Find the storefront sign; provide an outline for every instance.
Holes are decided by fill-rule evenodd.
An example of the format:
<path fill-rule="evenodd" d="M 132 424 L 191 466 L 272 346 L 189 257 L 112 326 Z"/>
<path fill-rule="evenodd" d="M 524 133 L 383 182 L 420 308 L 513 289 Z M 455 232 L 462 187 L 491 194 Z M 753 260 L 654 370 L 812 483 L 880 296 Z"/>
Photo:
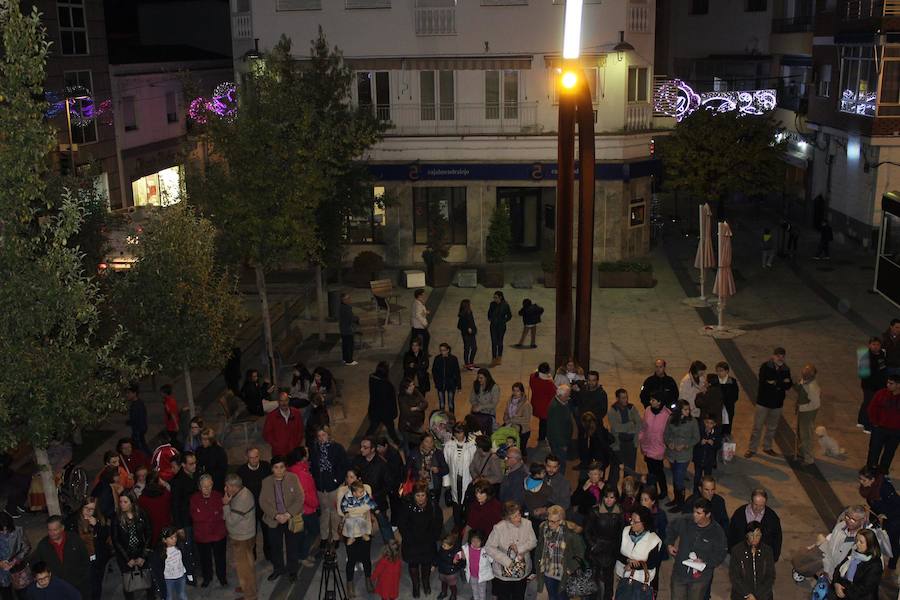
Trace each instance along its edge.
<path fill-rule="evenodd" d="M 402 164 L 370 164 L 368 168 L 375 181 L 442 181 L 475 180 L 487 181 L 556 180 L 558 176 L 558 168 L 556 163 L 406 163 Z M 632 178 L 637 178 L 660 174 L 661 166 L 658 160 L 646 160 L 630 163 L 597 163 L 595 167 L 595 180 L 626 181 Z M 576 177 L 580 174 L 577 162 L 575 166 Z"/>

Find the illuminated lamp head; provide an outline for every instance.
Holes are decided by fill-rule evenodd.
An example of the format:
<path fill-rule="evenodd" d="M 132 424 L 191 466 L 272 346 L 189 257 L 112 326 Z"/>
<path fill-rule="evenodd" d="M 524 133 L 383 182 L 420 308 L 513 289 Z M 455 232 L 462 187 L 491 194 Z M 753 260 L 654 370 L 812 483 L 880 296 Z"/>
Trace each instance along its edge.
<path fill-rule="evenodd" d="M 561 81 L 563 88 L 570 90 L 574 88 L 577 83 L 578 78 L 577 74 L 573 71 L 565 71 L 561 77 Z"/>

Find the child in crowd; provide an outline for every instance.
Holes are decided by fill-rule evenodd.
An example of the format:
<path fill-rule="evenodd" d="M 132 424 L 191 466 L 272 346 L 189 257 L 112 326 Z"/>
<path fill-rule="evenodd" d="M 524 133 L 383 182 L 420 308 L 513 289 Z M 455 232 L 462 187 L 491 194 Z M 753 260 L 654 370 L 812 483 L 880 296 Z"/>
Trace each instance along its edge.
<path fill-rule="evenodd" d="M 185 565 L 184 542 L 180 542 L 176 528 L 166 527 L 161 534 L 162 545 L 160 549 L 163 575 L 165 581 L 166 597 L 170 600 L 188 600 L 187 591 L 187 569 Z"/>
<path fill-rule="evenodd" d="M 694 473 L 693 487 L 696 492 L 700 487 L 703 476 L 712 474 L 717 465 L 717 457 L 722 445 L 722 437 L 721 428 L 712 414 L 705 414 L 700 425 L 700 440 L 694 447 L 693 453 Z"/>
<path fill-rule="evenodd" d="M 464 569 L 466 563 L 463 552 L 460 547 L 457 534 L 452 533 L 443 538 L 437 557 L 437 568 L 441 585 L 441 591 L 437 598 L 439 600 L 446 598 L 449 590 L 449 600 L 456 600 L 457 594 L 458 573 Z"/>
<path fill-rule="evenodd" d="M 341 512 L 345 514 L 342 530 L 342 535 L 347 538 L 346 542 L 348 546 L 352 544 L 359 538 L 369 542 L 372 530 L 372 522 L 377 506 L 370 496 L 366 493 L 365 486 L 362 481 L 356 480 L 350 486 L 350 490 L 340 501 Z"/>
<path fill-rule="evenodd" d="M 465 575 L 471 589 L 473 600 L 488 600 L 487 591 L 488 582 L 493 579 L 492 559 L 487 553 L 483 546 L 486 537 L 479 530 L 471 529 L 468 535 L 468 543 L 462 546 L 462 553 L 466 562 Z"/>
<path fill-rule="evenodd" d="M 626 523 L 630 519 L 630 515 L 639 504 L 639 495 L 641 488 L 639 481 L 633 476 L 625 476 L 622 481 L 622 485 L 621 498 L 620 502 Z"/>
<path fill-rule="evenodd" d="M 376 563 L 372 578 L 375 585 L 374 593 L 378 595 L 382 600 L 396 600 L 399 596 L 399 582 L 401 574 L 402 561 L 400 555 L 400 547 L 397 541 L 390 540 L 384 550 L 381 558 Z"/>

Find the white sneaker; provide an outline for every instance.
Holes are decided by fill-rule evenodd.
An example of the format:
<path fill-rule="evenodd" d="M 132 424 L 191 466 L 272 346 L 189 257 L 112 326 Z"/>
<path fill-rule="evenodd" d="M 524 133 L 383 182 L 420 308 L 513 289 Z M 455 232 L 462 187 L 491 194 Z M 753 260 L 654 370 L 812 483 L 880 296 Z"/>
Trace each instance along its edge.
<path fill-rule="evenodd" d="M 354 366 L 359 364 L 358 361 L 354 361 L 356 360 L 349 362 L 344 362 L 345 366 Z"/>
<path fill-rule="evenodd" d="M 864 427 L 865 426 L 859 423 L 857 423 L 856 426 L 858 428 L 863 429 Z"/>

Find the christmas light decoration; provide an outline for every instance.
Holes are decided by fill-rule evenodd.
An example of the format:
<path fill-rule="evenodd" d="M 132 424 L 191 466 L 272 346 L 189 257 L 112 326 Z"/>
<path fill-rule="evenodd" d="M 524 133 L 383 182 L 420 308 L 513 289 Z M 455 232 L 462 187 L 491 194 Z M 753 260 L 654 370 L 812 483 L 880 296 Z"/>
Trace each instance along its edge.
<path fill-rule="evenodd" d="M 654 94 L 654 107 L 656 111 L 672 117 L 679 121 L 699 108 L 720 112 L 738 111 L 742 114 L 760 115 L 774 109 L 776 105 L 776 91 L 771 89 L 747 91 L 708 92 L 697 94 L 690 85 L 679 79 L 673 79 L 662 83 Z"/>

